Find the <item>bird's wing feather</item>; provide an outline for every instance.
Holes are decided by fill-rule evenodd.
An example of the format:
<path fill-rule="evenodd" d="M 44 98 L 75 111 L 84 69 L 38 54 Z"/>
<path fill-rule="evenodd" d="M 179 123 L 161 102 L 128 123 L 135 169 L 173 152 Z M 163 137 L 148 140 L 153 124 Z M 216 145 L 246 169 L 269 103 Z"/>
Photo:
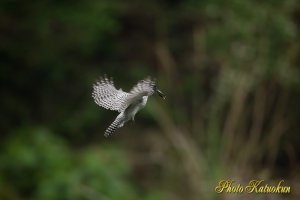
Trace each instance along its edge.
<path fill-rule="evenodd" d="M 143 96 L 147 95 L 148 96 L 153 94 L 154 92 L 154 88 L 155 82 L 150 79 L 150 77 L 148 77 L 140 81 L 131 89 L 129 93 L 132 95 L 138 95 Z"/>
<path fill-rule="evenodd" d="M 110 80 L 105 76 L 100 78 L 100 79 L 97 83 L 93 85 L 93 91 L 92 95 L 96 104 L 107 109 L 113 110 L 121 112 L 124 110 L 124 105 L 127 101 L 128 98 L 130 94 L 122 91 L 122 89 L 117 90 L 114 85 L 114 84 L 111 78 Z"/>
<path fill-rule="evenodd" d="M 154 90 L 155 82 L 150 79 L 150 77 L 148 77 L 138 82 L 130 91 L 125 104 L 126 105 L 128 106 L 129 105 L 133 102 L 143 97 L 144 96 L 149 96 L 153 94 L 154 92 Z"/>

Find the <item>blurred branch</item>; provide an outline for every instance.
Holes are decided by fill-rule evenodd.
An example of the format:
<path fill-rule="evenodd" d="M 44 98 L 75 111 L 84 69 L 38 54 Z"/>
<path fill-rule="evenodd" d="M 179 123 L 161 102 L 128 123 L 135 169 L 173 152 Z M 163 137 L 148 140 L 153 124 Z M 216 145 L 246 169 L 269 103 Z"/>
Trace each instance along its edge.
<path fill-rule="evenodd" d="M 206 48 L 205 40 L 205 36 L 206 34 L 203 29 L 199 24 L 195 24 L 193 28 L 193 46 L 194 50 L 193 55 L 193 60 L 195 69 L 199 69 L 203 67 L 202 63 L 205 56 L 205 46 Z"/>
<path fill-rule="evenodd" d="M 155 47 L 154 51 L 161 66 L 163 70 L 162 74 L 166 81 L 167 79 L 168 86 L 172 86 L 174 78 L 176 78 L 176 62 L 168 48 L 165 42 L 161 41 L 158 41 L 155 45 Z"/>
<path fill-rule="evenodd" d="M 203 155 L 204 154 L 197 149 L 197 146 L 189 136 L 174 123 L 166 110 L 161 107 L 158 103 L 155 103 L 153 107 L 153 116 L 164 131 L 168 139 L 181 157 L 182 162 L 183 166 L 186 171 L 188 179 L 191 183 L 194 193 L 194 199 L 199 199 L 200 195 L 205 197 L 207 195 L 207 191 L 204 190 L 205 186 L 206 175 L 207 167 Z"/>
<path fill-rule="evenodd" d="M 272 167 L 274 163 L 281 143 L 280 141 L 283 134 L 284 134 L 288 127 L 287 121 L 285 117 L 285 113 L 287 104 L 288 97 L 289 95 L 287 91 L 281 91 L 282 93 L 279 97 L 279 98 L 275 107 L 276 108 L 273 115 L 273 118 L 269 126 L 269 135 L 266 136 L 264 141 L 264 145 L 266 145 L 267 150 L 269 154 L 268 155 L 268 160 Z"/>
<path fill-rule="evenodd" d="M 224 155 L 224 160 L 225 160 L 229 159 L 230 155 L 234 152 L 234 148 L 236 145 L 235 135 L 239 121 L 239 119 L 245 105 L 246 98 L 248 94 L 250 87 L 249 89 L 249 84 L 250 78 L 244 74 L 240 73 L 236 78 L 237 78 L 236 83 L 236 89 L 231 101 L 230 109 L 226 118 L 224 129 L 223 139 L 224 145 L 223 149 Z"/>
<path fill-rule="evenodd" d="M 259 139 L 261 138 L 264 120 L 265 112 L 266 107 L 268 90 L 263 86 L 265 85 L 259 85 L 257 89 L 256 90 L 253 104 L 252 121 L 252 125 L 249 132 L 249 138 L 245 138 L 243 145 L 242 145 L 244 149 L 243 148 L 242 154 L 239 159 L 239 165 L 245 170 L 243 171 L 247 170 L 247 165 L 254 160 L 257 160 L 253 157 L 256 157 L 257 159 L 257 155 L 261 152 L 264 147 L 261 145 L 261 141 Z M 246 131 L 247 130 L 241 134 L 245 135 Z M 243 125 L 247 127 L 247 124 Z"/>

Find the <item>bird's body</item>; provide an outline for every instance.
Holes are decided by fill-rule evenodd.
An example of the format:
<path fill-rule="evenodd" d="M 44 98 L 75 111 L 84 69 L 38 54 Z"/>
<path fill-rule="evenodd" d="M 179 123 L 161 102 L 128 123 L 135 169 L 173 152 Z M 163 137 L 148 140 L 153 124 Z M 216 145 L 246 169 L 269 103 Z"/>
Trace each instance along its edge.
<path fill-rule="evenodd" d="M 136 113 L 146 105 L 149 96 L 151 96 L 156 91 L 161 97 L 165 98 L 165 95 L 161 91 L 156 88 L 155 82 L 148 78 L 138 82 L 129 93 L 123 92 L 121 89 L 117 90 L 114 86 L 112 79 L 108 80 L 105 76 L 104 78 L 100 78 L 100 81 L 95 84 L 93 88 L 93 95 L 92 95 L 94 99 L 96 104 L 107 109 L 119 111 L 120 113 L 116 118 L 114 122 L 106 129 L 104 136 L 109 136 L 118 128 L 122 127 L 125 123 L 131 119 L 134 120 Z"/>
<path fill-rule="evenodd" d="M 134 121 L 135 114 L 144 107 L 145 107 L 146 104 L 148 99 L 148 96 L 144 96 L 140 99 L 139 99 L 128 106 L 125 111 L 124 110 L 126 116 L 128 117 L 128 122 L 131 118 Z"/>

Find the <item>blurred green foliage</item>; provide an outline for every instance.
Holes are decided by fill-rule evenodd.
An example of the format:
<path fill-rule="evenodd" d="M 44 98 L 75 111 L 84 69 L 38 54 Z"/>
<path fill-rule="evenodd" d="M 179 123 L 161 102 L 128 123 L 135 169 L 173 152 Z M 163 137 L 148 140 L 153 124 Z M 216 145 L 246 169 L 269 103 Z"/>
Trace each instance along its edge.
<path fill-rule="evenodd" d="M 18 137 L 11 137 L 1 149 L 0 159 L 1 163 L 0 170 L 1 171 L 0 178 L 0 193 L 1 199 L 64 199 L 129 199 L 127 200 L 139 199 L 136 191 L 127 179 L 130 172 L 129 165 L 123 150 L 112 146 L 92 147 L 72 151 L 65 143 L 62 139 L 52 134 L 42 127 L 35 129 L 30 129 L 17 133 Z M 151 198 L 150 194 L 147 198 Z"/>
<path fill-rule="evenodd" d="M 1 90 L 0 107 L 0 200 L 31 199 L 144 199 L 149 200 L 164 199 L 216 199 L 223 198 L 212 192 L 215 182 L 224 177 L 232 177 L 245 182 L 250 178 L 276 179 L 285 177 L 297 186 L 299 180 L 293 180 L 299 172 L 299 154 L 300 84 L 299 80 L 300 48 L 299 40 L 300 8 L 296 0 L 269 0 L 265 1 L 249 0 L 186 0 L 143 1 L 131 0 L 124 1 L 116 0 L 53 0 L 31 1 L 1 0 L 0 5 L 0 86 Z M 149 75 L 156 78 L 159 86 L 167 95 L 167 101 L 150 97 L 147 107 L 139 113 L 134 124 L 130 123 L 120 130 L 120 134 L 106 141 L 101 134 L 117 114 L 97 107 L 91 97 L 92 85 L 99 76 L 104 74 L 114 77 L 116 87 L 127 91 L 137 81 Z M 269 199 L 263 195 L 260 199 Z"/>

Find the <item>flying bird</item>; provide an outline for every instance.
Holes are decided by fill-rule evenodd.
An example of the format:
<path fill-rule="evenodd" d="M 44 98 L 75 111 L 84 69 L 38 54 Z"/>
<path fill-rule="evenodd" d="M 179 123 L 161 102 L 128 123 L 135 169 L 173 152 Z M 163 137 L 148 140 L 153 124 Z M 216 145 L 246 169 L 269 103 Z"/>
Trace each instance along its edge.
<path fill-rule="evenodd" d="M 125 123 L 131 119 L 134 121 L 135 114 L 147 104 L 148 97 L 156 93 L 164 99 L 167 98 L 165 94 L 157 88 L 155 81 L 148 77 L 138 82 L 128 93 L 123 91 L 122 91 L 121 87 L 118 91 L 115 87 L 112 78 L 108 79 L 106 75 L 100 78 L 93 86 L 93 91 L 92 96 L 96 104 L 106 109 L 117 111 L 119 112 L 119 114 L 109 127 L 105 131 L 104 136 L 107 137 L 113 134 L 117 128 L 122 127 Z"/>

